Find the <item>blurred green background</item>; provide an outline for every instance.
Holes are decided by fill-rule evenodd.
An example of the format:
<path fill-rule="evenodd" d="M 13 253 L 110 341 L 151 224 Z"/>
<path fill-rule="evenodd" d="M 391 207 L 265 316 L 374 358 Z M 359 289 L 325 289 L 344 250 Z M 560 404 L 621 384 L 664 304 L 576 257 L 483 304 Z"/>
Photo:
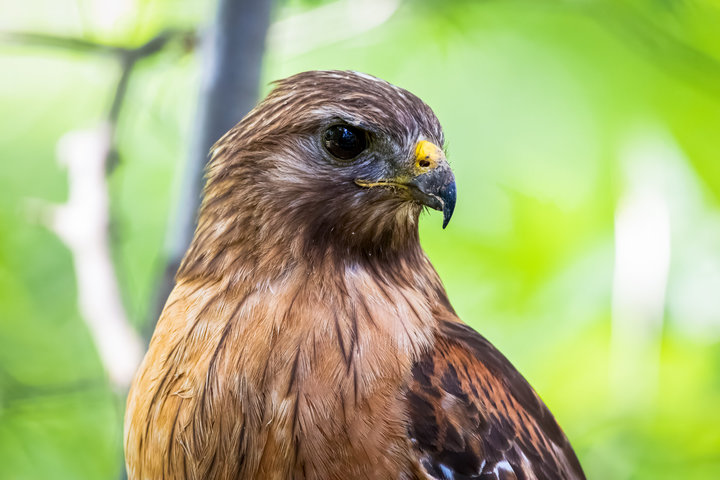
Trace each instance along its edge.
<path fill-rule="evenodd" d="M 336 3 L 345 9 L 337 24 L 309 23 L 288 36 L 269 36 L 262 69 L 262 96 L 270 90 L 269 81 L 308 69 L 353 69 L 373 74 L 414 92 L 433 108 L 445 127 L 449 157 L 458 178 L 459 201 L 453 221 L 444 232 L 437 212 L 422 219 L 423 244 L 440 273 L 460 316 L 496 344 L 532 383 L 565 428 L 590 479 L 720 479 L 720 5 L 713 1 L 655 0 L 615 1 L 410 1 L 340 2 L 287 0 L 273 6 L 273 27 Z M 56 161 L 56 142 L 67 131 L 91 127 L 105 117 L 120 69 L 114 60 L 77 51 L 0 41 L 0 464 L 0 479 L 108 479 L 121 477 L 123 394 L 111 388 L 79 310 L 71 252 L 32 214 L 38 201 L 64 203 L 68 194 L 67 172 Z M 196 116 L 201 61 L 198 53 L 172 46 L 139 63 L 132 75 L 117 128 L 118 162 L 110 174 L 113 256 L 128 316 L 140 331 L 151 321 L 156 285 L 164 267 L 168 220 L 174 209 Z M 167 28 L 198 29 L 212 22 L 214 2 L 167 0 L 3 0 L 0 29 L 79 37 L 113 45 L 136 46 Z"/>

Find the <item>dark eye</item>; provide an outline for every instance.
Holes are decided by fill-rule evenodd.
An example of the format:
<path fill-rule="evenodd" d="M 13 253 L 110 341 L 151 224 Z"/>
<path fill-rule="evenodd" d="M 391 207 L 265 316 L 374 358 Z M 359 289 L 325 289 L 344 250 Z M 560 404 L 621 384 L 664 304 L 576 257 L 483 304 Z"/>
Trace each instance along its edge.
<path fill-rule="evenodd" d="M 348 125 L 334 125 L 327 129 L 323 136 L 323 142 L 326 149 L 335 157 L 342 160 L 349 160 L 358 156 L 367 147 L 367 140 L 365 131 Z"/>

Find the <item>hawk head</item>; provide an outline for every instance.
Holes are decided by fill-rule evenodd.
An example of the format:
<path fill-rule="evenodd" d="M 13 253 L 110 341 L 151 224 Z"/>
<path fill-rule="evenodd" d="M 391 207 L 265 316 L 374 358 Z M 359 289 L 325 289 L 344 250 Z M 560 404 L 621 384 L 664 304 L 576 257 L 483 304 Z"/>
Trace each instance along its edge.
<path fill-rule="evenodd" d="M 208 169 L 208 181 L 195 242 L 204 239 L 235 245 L 245 244 L 244 250 L 260 249 L 263 254 L 282 243 L 285 255 L 317 258 L 329 255 L 383 255 L 402 250 L 417 242 L 417 220 L 423 206 L 443 211 L 445 228 L 452 215 L 456 198 L 454 177 L 442 149 L 444 141 L 441 126 L 431 109 L 421 100 L 409 92 L 366 74 L 344 71 L 309 71 L 278 81 L 270 94 L 214 146 Z"/>

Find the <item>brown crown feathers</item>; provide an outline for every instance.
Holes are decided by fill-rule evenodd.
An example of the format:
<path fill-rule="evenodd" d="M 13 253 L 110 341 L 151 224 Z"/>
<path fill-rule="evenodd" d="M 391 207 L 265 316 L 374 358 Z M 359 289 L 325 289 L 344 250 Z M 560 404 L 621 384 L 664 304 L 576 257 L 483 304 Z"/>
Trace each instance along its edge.
<path fill-rule="evenodd" d="M 126 461 L 129 479 L 584 479 L 583 472 L 562 430 L 527 382 L 495 348 L 456 317 L 438 276 L 418 242 L 418 217 L 423 206 L 443 210 L 446 225 L 455 203 L 455 181 L 441 148 L 444 142 L 443 132 L 431 109 L 413 94 L 370 76 L 354 72 L 318 71 L 302 73 L 276 83 L 274 91 L 213 147 L 197 230 L 128 398 L 125 428 Z"/>

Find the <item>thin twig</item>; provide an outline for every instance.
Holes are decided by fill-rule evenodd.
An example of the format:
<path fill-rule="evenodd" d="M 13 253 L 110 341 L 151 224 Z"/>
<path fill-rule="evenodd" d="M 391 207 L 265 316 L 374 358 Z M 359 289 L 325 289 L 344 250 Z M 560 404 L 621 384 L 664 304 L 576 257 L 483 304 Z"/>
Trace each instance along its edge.
<path fill-rule="evenodd" d="M 179 41 L 184 51 L 189 51 L 193 49 L 198 41 L 197 33 L 193 30 L 168 29 L 160 32 L 141 45 L 134 47 L 130 47 L 107 44 L 77 37 L 69 37 L 33 32 L 0 32 L 0 42 L 11 43 L 24 46 L 47 47 L 96 55 L 113 57 L 120 63 L 121 73 L 116 85 L 107 117 L 107 121 L 113 129 L 119 117 L 131 75 L 137 62 L 161 51 L 170 43 L 174 41 Z M 116 155 L 116 147 L 113 135 L 110 154 L 113 159 Z M 115 163 L 111 161 L 107 163 L 110 169 Z"/>
<path fill-rule="evenodd" d="M 186 30 L 168 29 L 160 32 L 146 42 L 136 47 L 130 47 L 107 44 L 83 38 L 63 36 L 34 32 L 12 31 L 0 32 L 0 41 L 24 46 L 47 47 L 92 54 L 116 56 L 121 59 L 135 61 L 154 54 L 160 51 L 170 42 L 176 40 L 181 40 L 186 49 L 192 48 L 197 40 L 195 30 Z"/>
<path fill-rule="evenodd" d="M 5 32 L 0 32 L 0 40 L 1 42 L 27 46 L 48 47 L 87 53 L 107 55 L 116 55 L 119 51 L 128 50 L 124 48 L 105 44 L 77 37 L 69 37 L 33 32 L 21 32 L 7 31 Z"/>

